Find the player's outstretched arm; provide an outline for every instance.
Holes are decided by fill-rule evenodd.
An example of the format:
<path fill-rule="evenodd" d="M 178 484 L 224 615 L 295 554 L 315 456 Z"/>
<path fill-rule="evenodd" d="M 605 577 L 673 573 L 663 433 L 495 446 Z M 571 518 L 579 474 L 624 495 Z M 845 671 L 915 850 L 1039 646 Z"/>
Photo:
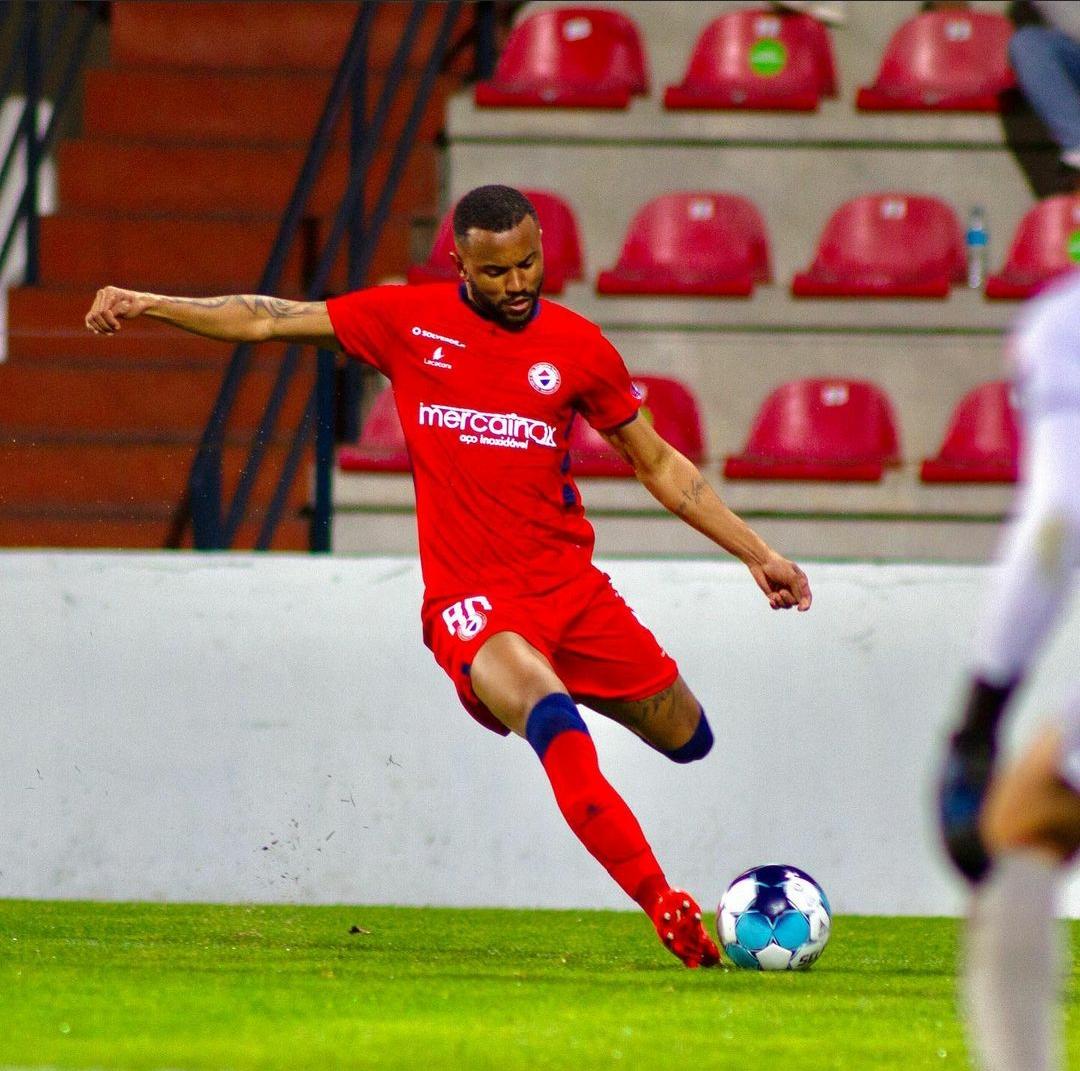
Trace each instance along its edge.
<path fill-rule="evenodd" d="M 324 302 L 301 302 L 260 295 L 231 295 L 200 298 L 166 296 L 109 286 L 98 291 L 85 320 L 86 328 L 99 335 L 113 335 L 121 329 L 123 321 L 143 316 L 159 320 L 195 334 L 218 340 L 237 343 L 273 340 L 316 345 L 324 348 L 340 349 Z"/>
<path fill-rule="evenodd" d="M 809 583 L 799 566 L 778 554 L 740 518 L 729 509 L 693 463 L 659 436 L 650 423 L 639 416 L 606 437 L 634 468 L 637 478 L 662 505 L 747 565 L 754 579 L 774 609 L 798 608 L 801 612 L 809 609 L 812 599 Z"/>

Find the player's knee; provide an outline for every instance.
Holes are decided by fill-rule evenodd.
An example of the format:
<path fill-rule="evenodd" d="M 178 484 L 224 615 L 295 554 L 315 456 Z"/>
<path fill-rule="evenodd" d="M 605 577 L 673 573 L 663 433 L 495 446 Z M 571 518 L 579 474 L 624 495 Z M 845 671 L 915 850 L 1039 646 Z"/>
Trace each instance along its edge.
<path fill-rule="evenodd" d="M 1022 781 L 1010 770 L 994 787 L 988 797 L 979 821 L 980 833 L 991 857 L 1017 851 L 1034 851 L 1064 862 L 1074 857 L 1080 846 L 1080 804 L 1073 793 L 1052 776 L 1045 781 Z"/>
<path fill-rule="evenodd" d="M 542 762 L 549 747 L 556 737 L 567 731 L 576 731 L 588 734 L 587 727 L 570 696 L 564 693 L 553 693 L 543 698 L 533 706 L 528 715 L 525 728 L 526 738 Z"/>
<path fill-rule="evenodd" d="M 694 731 L 689 740 L 678 748 L 665 750 L 664 754 L 674 762 L 682 764 L 690 763 L 702 759 L 711 751 L 714 741 L 713 733 L 703 709 L 699 707 L 699 718 Z"/>

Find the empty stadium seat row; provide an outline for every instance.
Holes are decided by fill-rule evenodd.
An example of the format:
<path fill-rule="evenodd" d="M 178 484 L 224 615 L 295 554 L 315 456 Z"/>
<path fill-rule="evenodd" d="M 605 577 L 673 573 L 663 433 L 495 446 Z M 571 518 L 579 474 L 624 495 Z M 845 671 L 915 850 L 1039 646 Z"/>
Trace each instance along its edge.
<path fill-rule="evenodd" d="M 512 31 L 491 79 L 475 86 L 475 103 L 485 107 L 558 107 L 627 108 L 632 96 L 649 93 L 648 67 L 639 29 L 627 15 L 610 9 L 569 7 L 532 13 Z M 808 111 L 816 109 L 821 98 L 837 95 L 835 63 L 828 30 L 806 14 L 755 8 L 723 14 L 705 26 L 693 47 L 682 82 L 665 88 L 663 105 L 669 109 L 743 109 Z M 1016 86 L 1007 58 L 1007 44 L 1013 30 L 1010 20 L 998 14 L 961 10 L 923 12 L 900 25 L 888 43 L 874 84 L 859 89 L 855 105 L 862 110 L 942 110 L 999 111 L 1002 94 Z"/>
<path fill-rule="evenodd" d="M 710 191 L 684 191 L 658 196 L 641 207 L 630 222 L 616 265 L 597 274 L 596 291 L 603 295 L 748 296 L 757 284 L 773 281 L 768 236 L 760 211 L 744 196 Z M 951 286 L 966 279 L 966 258 L 962 228 L 954 210 L 939 198 L 895 192 L 864 195 L 841 205 L 826 223 L 810 266 L 792 278 L 791 292 L 798 297 L 947 297 Z M 1022 299 L 1080 262 L 1080 196 L 1062 195 L 1037 203 L 1020 222 L 1002 269 L 987 278 L 984 294 L 991 299 Z M 583 279 L 583 260 L 576 218 L 567 203 L 548 191 L 526 191 L 535 206 L 542 231 L 545 260 L 545 293 L 560 294 L 566 282 Z M 408 282 L 419 283 L 454 278 L 452 222 L 449 213 L 441 224 L 428 262 L 409 268 Z"/>
<path fill-rule="evenodd" d="M 886 470 L 901 463 L 899 440 L 893 407 L 885 391 L 871 382 L 841 378 L 814 378 L 782 384 L 766 398 L 754 420 L 743 452 L 725 458 L 722 474 L 729 479 L 851 481 L 879 481 Z M 927 483 L 1012 483 L 1017 479 L 1018 427 L 1009 384 L 995 380 L 969 391 L 955 407 L 938 454 L 921 462 L 920 479 Z M 664 376 L 636 375 L 633 380 L 642 397 L 642 411 L 665 439 L 697 464 L 707 459 L 702 419 L 695 396 L 684 384 Z M 387 387 L 375 398 L 358 443 L 339 447 L 338 468 L 353 472 L 408 472 L 410 462 L 392 390 Z M 578 477 L 619 477 L 633 475 L 630 467 L 604 438 L 580 418 L 573 423 L 570 439 L 571 471 Z"/>

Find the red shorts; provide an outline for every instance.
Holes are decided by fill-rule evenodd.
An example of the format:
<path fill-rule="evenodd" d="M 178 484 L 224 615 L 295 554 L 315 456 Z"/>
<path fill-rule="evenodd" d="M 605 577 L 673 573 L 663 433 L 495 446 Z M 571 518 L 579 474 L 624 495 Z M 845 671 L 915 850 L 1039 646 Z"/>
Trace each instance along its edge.
<path fill-rule="evenodd" d="M 587 703 L 589 698 L 634 701 L 650 697 L 670 686 L 677 677 L 678 667 L 611 585 L 609 576 L 592 567 L 579 577 L 542 597 L 524 595 L 476 594 L 460 600 L 425 602 L 422 613 L 424 641 L 454 684 L 463 707 L 482 725 L 505 736 L 509 730 L 479 701 L 472 688 L 469 671 L 477 650 L 494 634 L 506 631 L 517 633 L 546 657 L 573 698 Z"/>

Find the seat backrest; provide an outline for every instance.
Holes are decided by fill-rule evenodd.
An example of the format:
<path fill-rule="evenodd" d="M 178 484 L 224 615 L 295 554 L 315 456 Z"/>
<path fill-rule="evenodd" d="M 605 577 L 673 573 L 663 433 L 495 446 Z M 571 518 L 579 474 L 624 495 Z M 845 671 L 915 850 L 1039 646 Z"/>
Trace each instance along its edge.
<path fill-rule="evenodd" d="M 405 437 L 392 388 L 386 385 L 374 398 L 367 416 L 362 425 L 357 447 L 353 453 L 355 457 L 365 457 L 381 465 L 393 465 L 407 470 L 410 466 Z"/>
<path fill-rule="evenodd" d="M 965 395 L 955 407 L 938 456 L 941 460 L 955 462 L 996 460 L 1008 463 L 1016 460 L 1019 449 L 1019 434 L 1011 384 L 1005 381 L 994 381 L 982 384 Z"/>
<path fill-rule="evenodd" d="M 706 452 L 702 418 L 697 400 L 688 387 L 677 379 L 651 375 L 633 375 L 632 380 L 636 391 L 639 395 L 641 415 L 650 421 L 656 430 L 667 442 L 697 464 L 703 460 Z"/>
<path fill-rule="evenodd" d="M 696 397 L 685 384 L 672 378 L 652 375 L 633 375 L 632 380 L 640 401 L 640 415 L 651 422 L 661 437 L 698 465 L 705 460 L 706 448 L 702 417 Z M 579 415 L 573 422 L 570 437 L 572 469 L 582 475 L 629 475 L 631 470 L 603 436 Z"/>
<path fill-rule="evenodd" d="M 747 456 L 789 461 L 879 461 L 892 464 L 899 460 L 898 436 L 891 403 L 882 389 L 868 381 L 815 378 L 788 382 L 775 389 L 764 401 L 753 423 L 745 452 Z"/>
<path fill-rule="evenodd" d="M 965 271 L 965 256 L 962 231 L 955 213 L 949 205 L 935 197 L 902 193 L 881 193 L 860 196 L 840 206 L 829 219 L 818 242 L 814 267 L 842 276 L 876 274 L 893 279 L 915 279 L 943 274 L 955 281 L 963 280 Z"/>
<path fill-rule="evenodd" d="M 538 190 L 521 191 L 534 205 L 542 232 L 542 243 L 546 271 L 563 279 L 579 280 L 583 277 L 583 261 L 577 220 L 570 206 L 554 193 Z M 424 265 L 423 278 L 416 281 L 429 281 L 433 276 L 450 279 L 458 277 L 449 253 L 454 249 L 452 209 L 444 217 L 440 223 L 432 249 Z"/>
<path fill-rule="evenodd" d="M 625 87 L 634 95 L 648 92 L 648 72 L 640 35 L 634 22 L 621 12 L 607 9 L 567 7 L 540 11 L 528 16 L 514 28 L 497 63 L 492 82 L 497 85 L 542 87 L 546 85 L 583 89 Z"/>
<path fill-rule="evenodd" d="M 1074 268 L 1080 263 L 1080 195 L 1063 194 L 1040 201 L 1027 212 L 1019 223 L 1006 258 L 1006 268 L 1021 273 L 1047 275 Z"/>
<path fill-rule="evenodd" d="M 827 29 L 807 14 L 782 13 L 766 9 L 747 9 L 727 13 L 711 21 L 701 33 L 691 53 L 683 83 L 704 86 L 761 80 L 778 94 L 788 87 L 812 86 L 823 96 L 835 96 L 836 76 L 831 43 Z"/>
<path fill-rule="evenodd" d="M 756 282 L 768 282 L 771 278 L 768 238 L 763 220 L 757 208 L 747 199 L 736 195 L 704 191 L 686 191 L 661 195 L 642 206 L 632 219 L 619 256 L 619 267 L 630 270 L 657 268 L 676 276 L 723 276 L 737 270 L 748 272 Z"/>
<path fill-rule="evenodd" d="M 878 86 L 906 87 L 914 92 L 964 96 L 998 92 L 1016 84 L 1008 62 L 1007 47 L 1014 28 L 1011 21 L 1001 14 L 964 10 L 938 10 L 919 14 L 904 22 L 896 31 L 886 46 L 877 78 Z M 935 103 L 927 97 L 925 103 Z"/>

